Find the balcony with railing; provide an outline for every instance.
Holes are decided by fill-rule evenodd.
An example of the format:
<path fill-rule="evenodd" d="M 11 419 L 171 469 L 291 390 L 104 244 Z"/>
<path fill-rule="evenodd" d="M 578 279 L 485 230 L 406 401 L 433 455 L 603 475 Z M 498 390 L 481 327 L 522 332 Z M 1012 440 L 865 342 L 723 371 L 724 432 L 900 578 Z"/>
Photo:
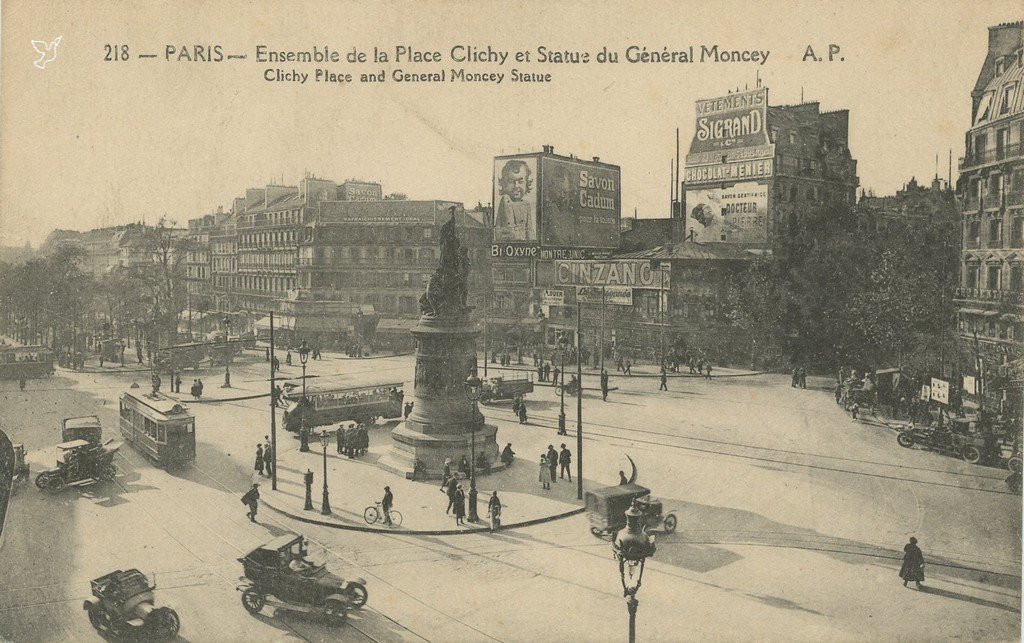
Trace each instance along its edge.
<path fill-rule="evenodd" d="M 1007 303 L 1020 305 L 1022 300 L 1021 293 L 1013 290 L 995 289 L 985 289 L 960 287 L 955 290 L 955 299 L 976 301 L 980 302 Z"/>
<path fill-rule="evenodd" d="M 959 165 L 961 171 L 981 166 L 1024 155 L 1024 146 L 1020 143 L 1014 143 L 989 149 L 975 150 L 961 158 Z"/>

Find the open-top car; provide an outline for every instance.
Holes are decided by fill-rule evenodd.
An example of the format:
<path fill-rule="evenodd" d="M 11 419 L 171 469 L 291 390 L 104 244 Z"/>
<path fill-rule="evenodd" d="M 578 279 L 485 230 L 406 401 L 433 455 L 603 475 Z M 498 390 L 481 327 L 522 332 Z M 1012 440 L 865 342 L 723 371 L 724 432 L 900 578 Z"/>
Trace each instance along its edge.
<path fill-rule="evenodd" d="M 480 394 L 480 401 L 484 403 L 497 400 L 511 400 L 517 397 L 533 392 L 534 388 L 533 382 L 527 377 L 510 378 L 502 376 L 488 378 L 482 384 Z"/>
<path fill-rule="evenodd" d="M 318 565 L 308 560 L 305 541 L 302 535 L 286 535 L 277 538 L 253 550 L 238 560 L 243 564 L 244 576 L 237 589 L 242 592 L 242 604 L 250 613 L 257 614 L 267 605 L 280 609 L 310 613 L 320 616 L 333 625 L 339 625 L 345 621 L 348 609 L 363 607 L 368 597 L 364 579 L 344 580 L 330 573 L 323 564 Z"/>
<path fill-rule="evenodd" d="M 673 533 L 677 526 L 677 516 L 671 512 L 664 514 L 662 503 L 650 496 L 650 489 L 634 483 L 629 483 L 595 489 L 587 492 L 585 501 L 591 533 L 597 537 L 612 536 L 626 525 L 625 511 L 631 506 L 636 506 L 644 515 L 643 526 L 649 530 L 661 529 L 666 533 Z"/>
<path fill-rule="evenodd" d="M 35 479 L 36 487 L 52 492 L 57 492 L 68 486 L 81 486 L 102 481 L 112 481 L 117 474 L 117 469 L 113 462 L 113 458 L 120 447 L 120 443 L 110 445 L 110 441 L 102 444 L 95 444 L 88 441 L 79 439 L 57 445 L 58 456 L 56 468 L 43 471 Z"/>
<path fill-rule="evenodd" d="M 91 581 L 92 597 L 85 599 L 83 609 L 87 611 L 90 622 L 98 631 L 118 638 L 132 636 L 145 639 L 168 638 L 176 636 L 180 627 L 180 621 L 176 612 L 168 607 L 155 607 L 154 602 L 155 583 L 150 583 L 148 577 L 137 569 L 117 570 Z"/>

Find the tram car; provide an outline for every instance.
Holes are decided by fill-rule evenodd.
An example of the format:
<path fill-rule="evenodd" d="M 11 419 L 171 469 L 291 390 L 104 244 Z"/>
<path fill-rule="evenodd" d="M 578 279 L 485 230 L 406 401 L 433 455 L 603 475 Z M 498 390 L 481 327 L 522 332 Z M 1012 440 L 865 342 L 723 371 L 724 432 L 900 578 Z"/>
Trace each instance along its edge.
<path fill-rule="evenodd" d="M 171 469 L 182 467 L 195 460 L 196 449 L 194 416 L 183 403 L 159 393 L 153 394 L 142 393 L 140 388 L 126 391 L 120 398 L 120 429 L 123 439 L 158 466 Z"/>
<path fill-rule="evenodd" d="M 54 353 L 43 346 L 1 346 L 0 351 L 0 379 L 13 380 L 39 378 L 51 375 L 54 371 Z"/>
<path fill-rule="evenodd" d="M 335 388 L 307 387 L 306 395 L 308 402 L 302 404 L 302 386 L 291 384 L 285 386 L 283 396 L 285 406 L 284 425 L 287 430 L 298 432 L 305 423 L 306 428 L 334 424 L 349 420 L 365 424 L 372 424 L 379 418 L 398 418 L 402 415 L 403 401 L 402 382 L 356 387 L 341 387 Z"/>

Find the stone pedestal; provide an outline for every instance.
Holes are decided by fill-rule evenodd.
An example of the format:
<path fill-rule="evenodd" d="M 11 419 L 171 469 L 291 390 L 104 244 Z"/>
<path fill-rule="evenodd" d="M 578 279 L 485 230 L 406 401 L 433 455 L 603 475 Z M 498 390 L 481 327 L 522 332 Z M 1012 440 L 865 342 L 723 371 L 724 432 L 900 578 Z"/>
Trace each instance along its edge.
<path fill-rule="evenodd" d="M 416 359 L 412 415 L 392 431 L 392 448 L 378 461 L 381 467 L 411 479 L 417 460 L 424 468 L 416 475 L 434 479 L 441 478 L 445 459 L 450 458 L 453 472 L 463 456 L 471 460 L 474 440 L 477 457 L 484 453 L 491 470 L 501 468 L 495 426 L 486 424 L 483 416 L 472 402 L 466 380 L 476 366 L 476 338 L 479 333 L 469 319 L 469 308 L 449 316 L 422 316 L 418 325 L 411 330 L 416 342 Z M 478 467 L 477 476 L 487 473 Z"/>

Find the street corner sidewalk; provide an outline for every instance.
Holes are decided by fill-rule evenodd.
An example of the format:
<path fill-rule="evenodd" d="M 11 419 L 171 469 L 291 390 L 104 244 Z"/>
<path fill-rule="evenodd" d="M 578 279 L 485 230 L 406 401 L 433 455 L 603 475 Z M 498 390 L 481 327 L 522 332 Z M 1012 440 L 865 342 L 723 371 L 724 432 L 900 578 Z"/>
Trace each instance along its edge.
<path fill-rule="evenodd" d="M 234 386 L 230 388 L 221 388 L 222 379 L 217 382 L 211 383 L 204 382 L 204 389 L 200 398 L 193 397 L 190 391 L 191 381 L 182 383 L 182 392 L 178 393 L 172 392 L 169 387 L 161 387 L 161 392 L 174 399 L 187 404 L 195 404 L 225 402 L 255 399 L 270 396 L 269 390 L 260 391 Z M 140 382 L 140 386 L 148 386 L 150 382 Z"/>
<path fill-rule="evenodd" d="M 311 441 L 309 453 L 301 453 L 297 446 L 278 454 L 278 490 L 272 491 L 267 477 L 254 476 L 254 481 L 261 482 L 261 501 L 270 508 L 297 520 L 340 529 L 432 535 L 446 535 L 488 530 L 487 505 L 492 492 L 497 490 L 503 506 L 502 517 L 503 528 L 536 524 L 574 515 L 582 511 L 581 502 L 575 498 L 575 486 L 561 481 L 549 492 L 541 492 L 536 465 L 518 460 L 508 469 L 477 476 L 479 522 L 456 526 L 454 514 L 446 513 L 448 499 L 437 480 L 411 481 L 378 467 L 375 462 L 390 449 L 389 437 L 360 458 L 350 459 L 337 453 L 333 441 L 327 448 L 327 477 L 331 514 L 321 514 L 323 487 L 323 452 L 320 444 Z M 403 515 L 401 527 L 388 527 L 379 522 L 371 525 L 363 519 L 364 511 L 382 499 L 385 486 L 389 486 L 394 496 L 394 508 Z M 305 509 L 305 491 L 303 476 L 307 470 L 313 471 L 312 510 Z M 469 482 L 465 479 L 462 483 L 468 500 Z"/>

